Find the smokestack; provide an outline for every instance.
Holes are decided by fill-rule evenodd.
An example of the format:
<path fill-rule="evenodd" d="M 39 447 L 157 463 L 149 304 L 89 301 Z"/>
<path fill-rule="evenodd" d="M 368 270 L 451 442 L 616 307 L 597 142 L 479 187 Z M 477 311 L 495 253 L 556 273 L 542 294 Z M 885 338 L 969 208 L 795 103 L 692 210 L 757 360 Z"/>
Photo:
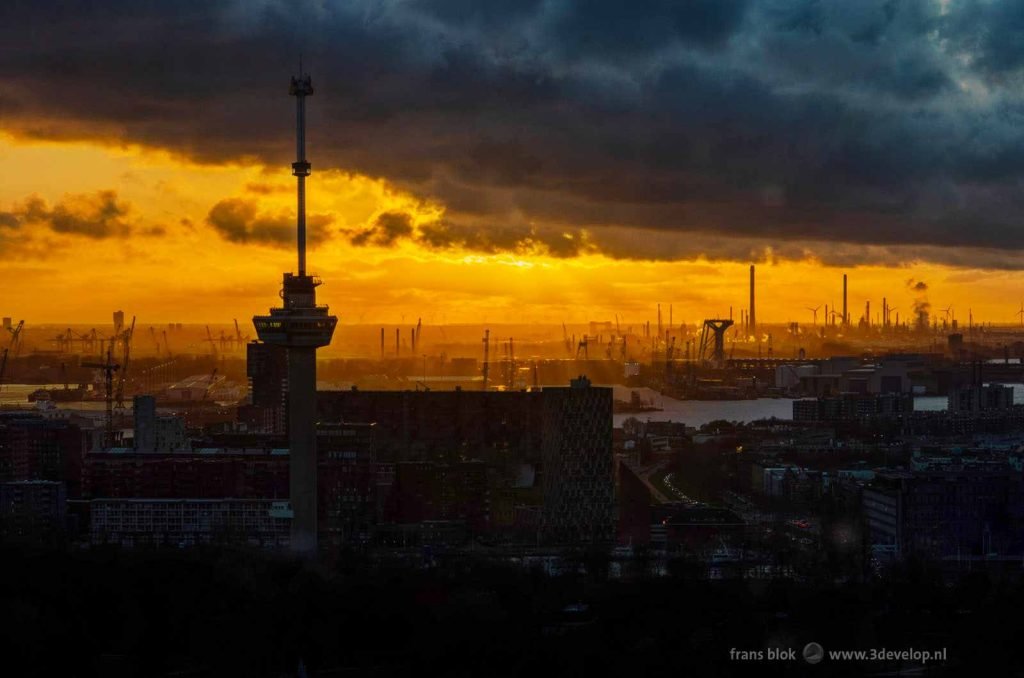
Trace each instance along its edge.
<path fill-rule="evenodd" d="M 870 300 L 866 301 L 865 318 L 865 323 L 868 328 L 871 324 L 870 321 Z"/>
<path fill-rule="evenodd" d="M 888 311 L 887 298 L 883 297 L 882 322 L 882 327 L 888 327 Z"/>
<path fill-rule="evenodd" d="M 842 322 L 845 327 L 848 323 L 847 294 L 847 276 L 844 272 L 843 277 L 843 307 Z"/>
<path fill-rule="evenodd" d="M 749 274 L 750 278 L 749 283 L 749 305 L 748 316 L 749 332 L 752 334 L 756 334 L 756 321 L 755 298 L 755 266 L 750 264 Z"/>

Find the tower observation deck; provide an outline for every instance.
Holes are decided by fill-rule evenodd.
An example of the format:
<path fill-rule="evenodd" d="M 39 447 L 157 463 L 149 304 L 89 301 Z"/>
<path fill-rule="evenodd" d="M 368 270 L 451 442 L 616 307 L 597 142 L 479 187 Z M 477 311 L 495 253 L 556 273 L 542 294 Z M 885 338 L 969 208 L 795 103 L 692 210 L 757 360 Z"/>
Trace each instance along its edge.
<path fill-rule="evenodd" d="M 296 137 L 297 162 L 292 163 L 293 173 L 297 180 L 297 240 L 298 274 L 284 273 L 281 293 L 282 307 L 271 308 L 268 315 L 254 316 L 253 323 L 260 341 L 287 347 L 288 361 L 288 429 L 290 456 L 290 499 L 292 518 L 290 543 L 292 550 L 304 555 L 315 555 L 317 547 L 316 369 L 316 349 L 330 344 L 337 321 L 326 306 L 316 305 L 316 289 L 321 283 L 318 277 L 306 273 L 306 259 L 305 180 L 312 168 L 305 155 L 305 98 L 314 94 L 310 76 L 300 73 L 299 77 L 292 77 L 289 93 L 297 100 Z"/>

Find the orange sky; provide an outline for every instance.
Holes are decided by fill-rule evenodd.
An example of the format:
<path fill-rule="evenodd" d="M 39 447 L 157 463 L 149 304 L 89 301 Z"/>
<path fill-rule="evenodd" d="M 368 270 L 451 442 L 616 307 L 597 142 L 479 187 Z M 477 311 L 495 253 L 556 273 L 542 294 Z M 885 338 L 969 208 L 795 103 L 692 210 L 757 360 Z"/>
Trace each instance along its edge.
<path fill-rule="evenodd" d="M 294 184 L 287 169 L 250 166 L 199 166 L 158 151 L 83 143 L 31 142 L 0 135 L 0 212 L 25 212 L 32 197 L 42 198 L 46 210 L 89 216 L 98 203 L 97 192 L 115 190 L 118 204 L 127 210 L 116 222 L 130 231 L 101 238 L 58 232 L 45 223 L 24 223 L 17 230 L 1 231 L 0 314 L 35 324 L 104 321 L 118 307 L 146 322 L 230 322 L 232 317 L 247 318 L 275 302 L 281 272 L 294 266 L 293 250 L 261 244 L 229 242 L 205 222 L 216 202 L 233 197 L 255 202 L 261 215 L 291 216 Z M 672 262 L 626 261 L 591 255 L 566 260 L 530 253 L 490 255 L 454 250 L 432 252 L 406 240 L 393 247 L 354 247 L 338 236 L 310 253 L 311 267 L 326 280 L 319 297 L 346 323 L 398 323 L 422 316 L 427 322 L 582 322 L 619 316 L 625 324 L 654 318 L 656 303 L 673 304 L 677 321 L 691 322 L 746 307 L 747 262 L 710 262 L 702 259 Z M 922 263 L 903 267 L 860 266 L 844 269 L 850 276 L 851 317 L 858 318 L 868 297 L 875 315 L 885 294 L 903 318 L 916 296 L 907 286 L 907 279 L 927 281 L 929 300 L 935 308 L 954 306 L 956 317 L 965 323 L 971 306 L 976 321 L 1015 322 L 1024 274 L 1012 271 L 961 269 Z M 315 166 L 309 186 L 309 213 L 333 217 L 332 229 L 357 231 L 383 212 L 399 209 L 427 222 L 443 214 L 444 205 L 426 205 L 379 180 L 336 172 L 317 171 Z M 810 307 L 841 301 L 841 270 L 809 261 L 758 262 L 758 317 L 761 322 L 811 321 Z"/>

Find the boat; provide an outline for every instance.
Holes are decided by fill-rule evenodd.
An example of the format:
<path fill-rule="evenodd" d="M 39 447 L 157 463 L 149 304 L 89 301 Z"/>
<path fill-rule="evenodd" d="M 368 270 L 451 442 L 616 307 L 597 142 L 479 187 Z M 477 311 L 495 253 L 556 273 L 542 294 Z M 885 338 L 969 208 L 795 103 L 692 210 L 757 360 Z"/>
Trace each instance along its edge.
<path fill-rule="evenodd" d="M 89 389 L 80 386 L 75 388 L 40 388 L 30 393 L 27 398 L 29 402 L 45 401 L 56 402 L 78 402 L 87 398 L 90 392 Z"/>

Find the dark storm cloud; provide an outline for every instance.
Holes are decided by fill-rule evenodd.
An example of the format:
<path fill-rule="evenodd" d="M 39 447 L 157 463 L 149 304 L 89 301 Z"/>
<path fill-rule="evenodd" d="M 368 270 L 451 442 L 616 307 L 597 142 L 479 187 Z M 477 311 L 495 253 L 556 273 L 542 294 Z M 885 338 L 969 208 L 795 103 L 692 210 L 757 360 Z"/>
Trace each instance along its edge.
<path fill-rule="evenodd" d="M 273 214 L 259 211 L 259 207 L 256 201 L 239 198 L 231 198 L 219 201 L 210 210 L 207 216 L 207 223 L 225 239 L 237 243 L 251 243 L 281 247 L 289 247 L 295 244 L 295 216 L 285 212 Z M 328 226 L 333 222 L 333 218 L 325 215 L 308 215 L 307 220 L 307 242 L 312 247 L 320 246 L 329 236 Z"/>
<path fill-rule="evenodd" d="M 504 221 L 494 224 L 457 223 L 447 218 L 416 225 L 411 214 L 399 211 L 390 211 L 379 215 L 367 226 L 343 231 L 351 245 L 358 247 L 370 246 L 393 247 L 402 242 L 412 242 L 426 248 L 436 250 L 457 249 L 486 254 L 544 254 L 560 258 L 568 258 L 599 251 L 588 242 L 586 232 L 578 229 L 545 227 L 541 228 L 527 224 Z M 608 251 L 609 256 L 618 256 L 614 251 Z"/>
<path fill-rule="evenodd" d="M 369 227 L 348 234 L 352 245 L 358 246 L 373 245 L 388 247 L 395 245 L 399 239 L 407 237 L 413 234 L 412 218 L 409 214 L 401 212 L 387 212 L 378 216 Z"/>
<path fill-rule="evenodd" d="M 837 259 L 870 254 L 878 262 L 924 260 L 1017 266 L 1024 202 L 1024 77 L 1024 8 L 1007 0 L 772 0 L 627 3 L 573 0 L 432 0 L 283 3 L 270 1 L 143 3 L 125 1 L 102 3 L 14 2 L 0 8 L 0 125 L 22 134 L 56 138 L 99 138 L 161 146 L 202 161 L 253 159 L 283 165 L 291 158 L 291 103 L 283 94 L 301 46 L 318 87 L 310 113 L 313 168 L 332 167 L 384 177 L 423 198 L 440 200 L 449 208 L 445 221 L 408 232 L 400 222 L 370 225 L 362 241 L 387 245 L 407 237 L 431 246 L 521 250 L 537 244 L 565 257 L 595 250 L 630 258 L 639 250 L 634 239 L 601 236 L 611 232 L 662 233 L 721 252 L 771 251 Z M 243 205 L 229 203 L 209 219 L 228 239 L 283 244 L 288 239 L 276 218 L 247 213 Z M 691 246 L 662 247 L 686 257 Z"/>
<path fill-rule="evenodd" d="M 129 204 L 119 199 L 115 190 L 104 190 L 89 194 L 69 195 L 51 206 L 41 198 L 33 196 L 8 211 L 0 211 L 0 227 L 12 230 L 27 224 L 42 225 L 57 233 L 76 235 L 97 239 L 129 235 L 132 230 L 128 220 L 131 209 Z"/>

